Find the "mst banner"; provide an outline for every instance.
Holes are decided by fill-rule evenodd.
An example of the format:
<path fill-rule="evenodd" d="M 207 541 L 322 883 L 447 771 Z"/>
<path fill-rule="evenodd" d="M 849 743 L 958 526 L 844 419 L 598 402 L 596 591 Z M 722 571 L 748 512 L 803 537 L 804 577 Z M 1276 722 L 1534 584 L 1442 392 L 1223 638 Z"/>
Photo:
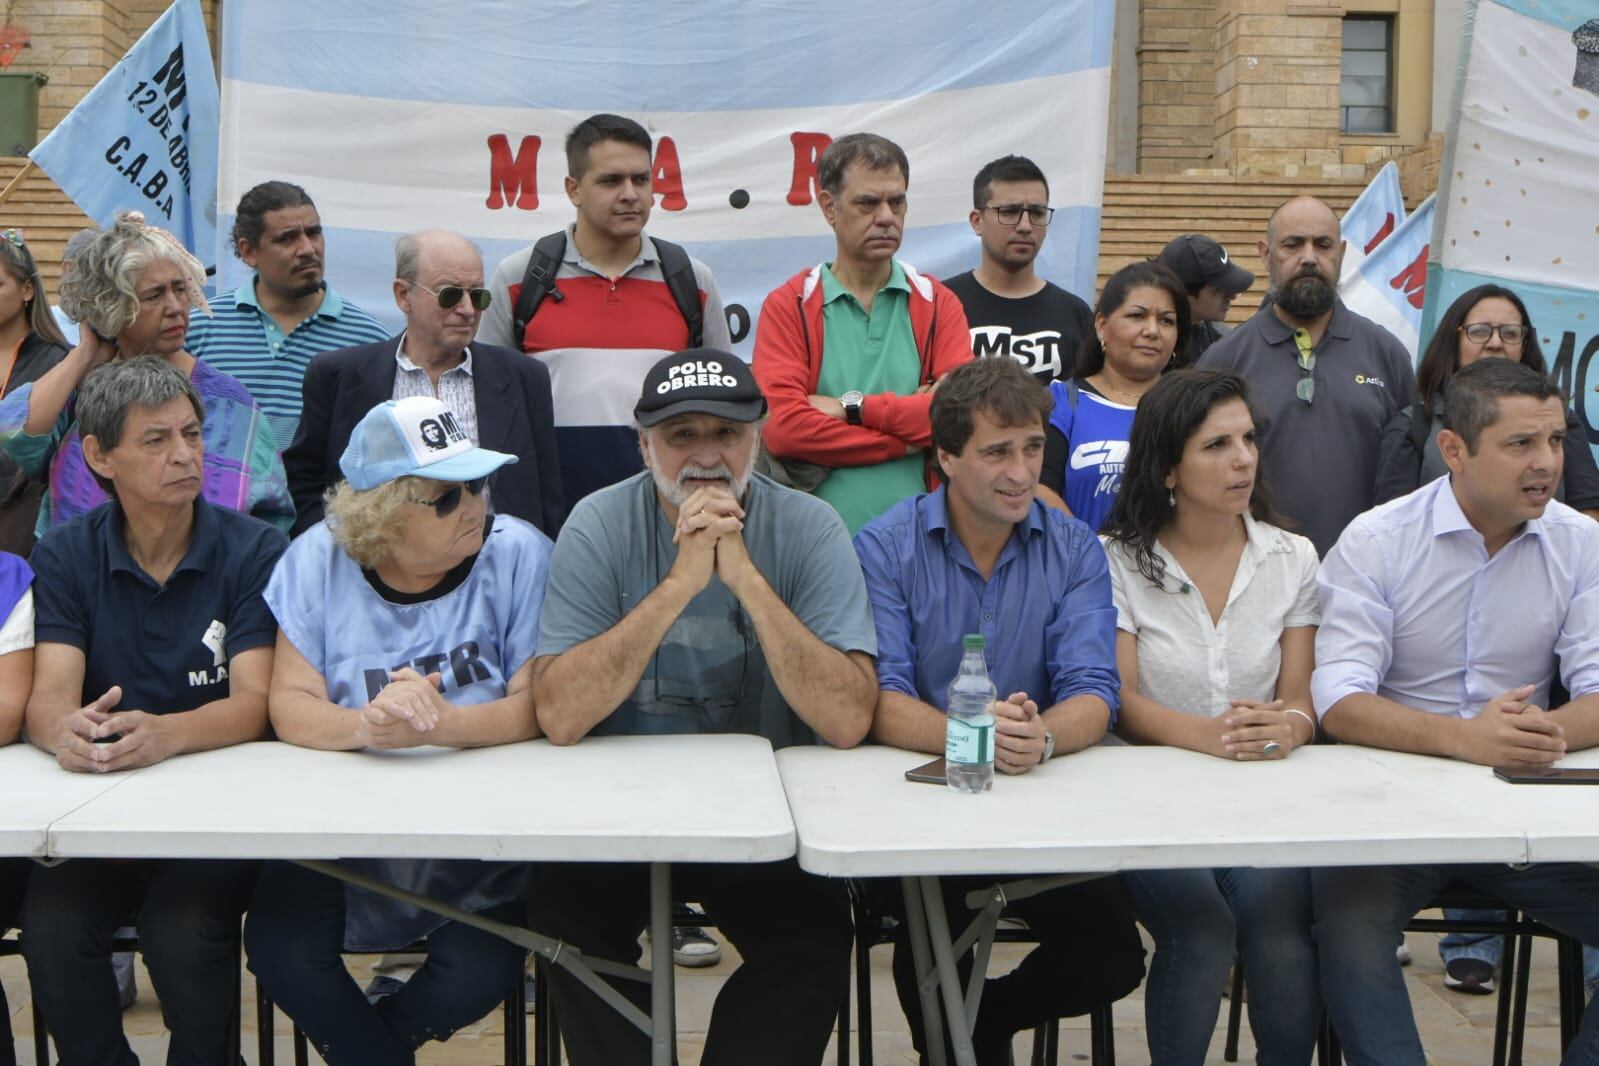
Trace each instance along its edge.
<path fill-rule="evenodd" d="M 1593 0 L 1472 0 L 1468 7 L 1457 96 L 1457 114 L 1440 175 L 1438 225 L 1431 247 L 1426 320 L 1429 324 L 1462 292 L 1489 281 L 1510 287 L 1525 300 L 1552 376 L 1566 389 L 1586 423 L 1590 444 L 1599 444 L 1599 214 L 1594 175 L 1599 174 L 1599 25 Z"/>
<path fill-rule="evenodd" d="M 648 232 L 684 244 L 716 273 L 738 349 L 747 357 L 760 302 L 781 280 L 832 255 L 833 241 L 815 202 L 815 161 L 832 138 L 863 129 L 884 134 L 904 146 L 912 164 L 904 260 L 937 277 L 975 266 L 979 247 L 967 223 L 973 175 L 984 162 L 1010 152 L 1031 156 L 1048 174 L 1056 214 L 1038 265 L 1043 276 L 1093 300 L 1105 151 L 1113 0 L 1025 0 L 989 9 L 943 0 L 913 7 L 828 0 L 802 5 L 764 0 L 634 3 L 618 0 L 468 0 L 442 7 L 434 0 L 342 0 L 333 16 L 325 0 L 277 0 L 229 7 L 224 23 L 219 234 L 226 235 L 239 194 L 264 179 L 301 183 L 316 201 L 328 234 L 328 270 L 335 287 L 387 322 L 398 322 L 390 291 L 393 239 L 404 231 L 435 226 L 456 229 L 482 245 L 488 274 L 505 255 L 570 222 L 563 143 L 569 128 L 592 112 L 615 112 L 641 121 L 655 138 L 655 206 Z M 229 288 L 249 272 L 224 248 L 218 285 Z"/>

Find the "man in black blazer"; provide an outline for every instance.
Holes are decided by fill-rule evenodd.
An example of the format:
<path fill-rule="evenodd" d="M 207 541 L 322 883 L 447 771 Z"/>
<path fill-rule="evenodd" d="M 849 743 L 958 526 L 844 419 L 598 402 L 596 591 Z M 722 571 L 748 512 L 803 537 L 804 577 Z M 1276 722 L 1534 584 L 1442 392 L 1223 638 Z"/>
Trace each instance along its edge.
<path fill-rule="evenodd" d="M 550 377 L 544 363 L 509 349 L 472 342 L 483 310 L 488 306 L 481 256 L 475 246 L 458 235 L 444 231 L 427 231 L 402 237 L 397 243 L 394 297 L 407 322 L 403 333 L 386 341 L 320 353 L 310 363 L 303 381 L 303 409 L 295 438 L 283 455 L 297 516 L 292 532 L 297 535 L 323 519 L 323 493 L 342 477 L 338 463 L 356 423 L 377 403 L 413 395 L 434 395 L 452 408 L 475 445 L 519 456 L 520 462 L 501 468 L 490 490 L 493 511 L 527 520 L 554 539 L 565 514 L 554 435 Z"/>

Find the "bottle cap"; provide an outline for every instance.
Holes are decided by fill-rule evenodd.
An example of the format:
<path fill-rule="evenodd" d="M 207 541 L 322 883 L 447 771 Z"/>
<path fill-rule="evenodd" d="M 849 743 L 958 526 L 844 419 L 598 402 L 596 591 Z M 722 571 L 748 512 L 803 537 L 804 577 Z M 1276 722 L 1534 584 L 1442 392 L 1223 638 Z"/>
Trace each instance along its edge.
<path fill-rule="evenodd" d="M 983 636 L 979 634 L 969 634 L 964 637 L 963 644 L 965 650 L 982 650 L 985 646 L 985 641 Z"/>

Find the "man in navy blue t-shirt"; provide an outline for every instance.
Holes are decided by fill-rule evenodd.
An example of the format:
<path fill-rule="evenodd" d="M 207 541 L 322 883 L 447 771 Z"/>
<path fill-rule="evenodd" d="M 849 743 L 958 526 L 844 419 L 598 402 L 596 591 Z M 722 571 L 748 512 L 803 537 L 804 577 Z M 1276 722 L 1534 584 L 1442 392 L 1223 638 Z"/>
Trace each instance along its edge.
<path fill-rule="evenodd" d="M 104 365 L 86 377 L 76 401 L 86 463 L 113 499 L 49 533 L 34 550 L 36 622 L 35 679 L 25 718 L 30 739 L 70 772 L 105 773 L 151 765 L 174 755 L 261 739 L 267 735 L 267 694 L 277 627 L 261 593 L 287 541 L 276 529 L 246 514 L 215 508 L 201 498 L 203 403 L 185 373 L 153 356 Z M 30 981 L 63 1063 L 137 1064 L 122 1031 L 118 993 L 109 963 L 113 932 L 125 924 L 136 924 L 169 1030 L 169 1064 L 216 1064 L 237 1057 L 227 1038 L 238 1007 L 235 989 L 239 922 L 255 878 L 253 863 L 77 860 L 33 872 L 22 916 Z"/>

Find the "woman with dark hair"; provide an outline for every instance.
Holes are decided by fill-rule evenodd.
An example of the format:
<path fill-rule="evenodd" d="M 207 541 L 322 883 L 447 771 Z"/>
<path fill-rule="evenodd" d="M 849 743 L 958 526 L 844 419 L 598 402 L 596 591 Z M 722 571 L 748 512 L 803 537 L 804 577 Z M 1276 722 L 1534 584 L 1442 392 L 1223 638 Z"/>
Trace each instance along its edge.
<path fill-rule="evenodd" d="M 38 268 L 18 229 L 0 230 L 0 359 L 4 359 L 4 369 L 0 371 L 0 397 L 36 380 L 60 361 L 70 348 L 50 310 Z M 0 548 L 25 556 L 30 549 L 41 496 L 39 486 L 30 483 L 10 456 L 0 449 Z"/>
<path fill-rule="evenodd" d="M 1186 364 L 1192 315 L 1185 289 L 1170 269 L 1153 262 L 1138 262 L 1120 269 L 1107 281 L 1096 307 L 1093 335 L 1086 340 L 1072 381 L 1050 383 L 1055 408 L 1046 431 L 1046 452 L 1037 496 L 1044 502 L 1072 514 L 1098 531 L 1120 488 L 1128 438 L 1140 400 L 1167 371 Z"/>
<path fill-rule="evenodd" d="M 1382 457 L 1377 470 L 1375 500 L 1382 503 L 1406 494 L 1448 472 L 1436 443 L 1448 386 L 1456 371 L 1482 358 L 1498 357 L 1516 360 L 1544 375 L 1549 371 L 1523 300 L 1511 289 L 1487 283 L 1462 293 L 1441 316 L 1417 370 L 1417 404 L 1398 412 L 1384 429 Z M 1555 498 L 1599 520 L 1599 473 L 1583 427 L 1574 410 L 1567 409 L 1564 473 Z"/>
<path fill-rule="evenodd" d="M 1309 690 L 1319 609 L 1315 580 L 1318 558 L 1311 541 L 1277 527 L 1260 477 L 1255 425 L 1243 378 L 1228 371 L 1184 370 L 1163 377 L 1143 398 L 1132 432 L 1123 485 L 1103 533 L 1117 614 L 1117 662 L 1123 684 L 1115 735 L 1128 742 L 1179 747 L 1239 762 L 1282 759 L 1315 737 Z M 1128 873 L 1125 877 L 1137 916 L 1157 942 L 1145 996 L 1149 1049 L 1155 1066 L 1202 1063 L 1210 1043 L 1229 966 L 1239 956 L 1249 978 L 1249 1014 L 1262 1066 L 1306 1066 L 1314 1050 L 1321 1011 L 1311 928 L 1310 882 L 1305 869 L 1222 868 Z"/>

